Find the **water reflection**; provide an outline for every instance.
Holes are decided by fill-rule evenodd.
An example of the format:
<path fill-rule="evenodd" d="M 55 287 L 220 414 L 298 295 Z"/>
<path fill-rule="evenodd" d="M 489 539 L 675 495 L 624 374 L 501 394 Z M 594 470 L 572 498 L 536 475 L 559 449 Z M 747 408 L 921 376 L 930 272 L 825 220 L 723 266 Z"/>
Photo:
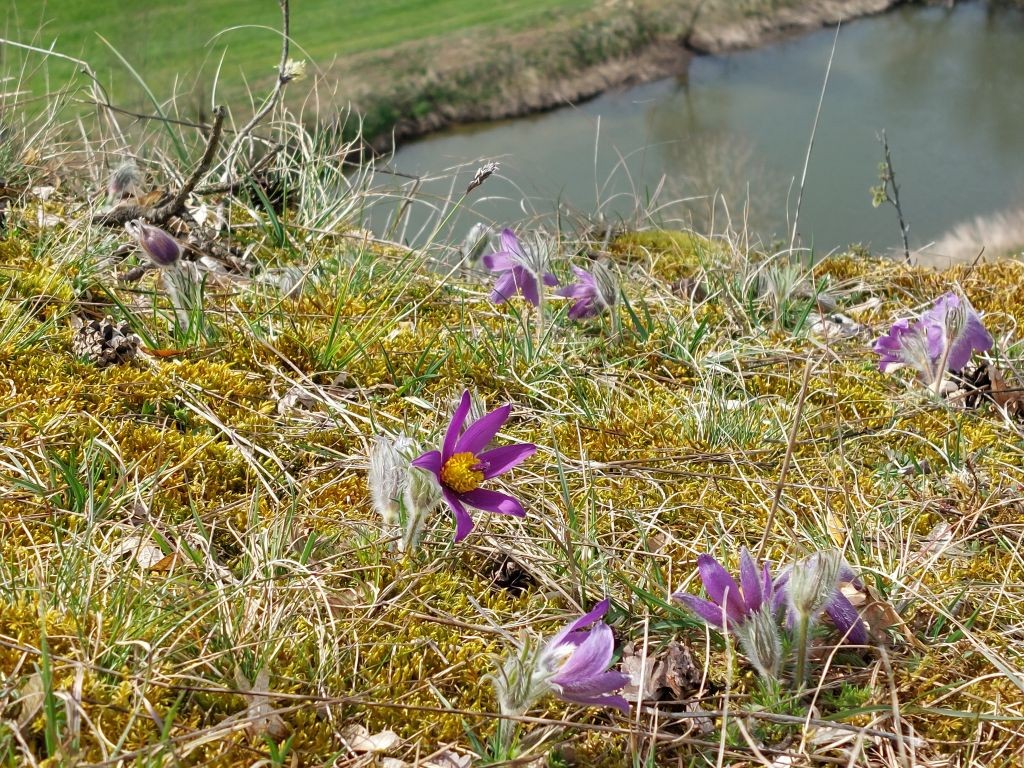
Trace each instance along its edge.
<path fill-rule="evenodd" d="M 429 138 L 403 148 L 395 159 L 396 168 L 413 173 L 434 173 L 451 165 L 502 156 L 505 179 L 488 181 L 487 196 L 453 217 L 450 223 L 460 233 L 478 218 L 504 223 L 522 220 L 525 211 L 552 212 L 556 206 L 629 218 L 641 208 L 706 227 L 712 217 L 719 223 L 725 207 L 712 208 L 708 201 L 725 199 L 735 224 L 749 201 L 749 222 L 765 237 L 787 232 L 794 201 L 793 179 L 799 177 L 833 39 L 832 29 L 767 48 L 724 57 L 695 59 L 687 76 L 607 94 L 587 104 L 504 124 L 479 126 Z M 924 245 L 961 221 L 1021 204 L 1024 193 L 1024 12 L 970 3 L 948 8 L 911 8 L 845 25 L 841 32 L 806 185 L 799 227 L 804 240 L 821 251 L 859 241 L 881 250 L 898 244 L 899 230 L 891 211 L 872 207 L 868 188 L 877 182 L 878 132 L 887 130 L 914 245 Z M 661 207 L 669 199 L 698 198 Z M 654 190 L 660 190 L 660 200 L 648 199 Z M 432 189 L 443 196 L 445 184 Z"/>

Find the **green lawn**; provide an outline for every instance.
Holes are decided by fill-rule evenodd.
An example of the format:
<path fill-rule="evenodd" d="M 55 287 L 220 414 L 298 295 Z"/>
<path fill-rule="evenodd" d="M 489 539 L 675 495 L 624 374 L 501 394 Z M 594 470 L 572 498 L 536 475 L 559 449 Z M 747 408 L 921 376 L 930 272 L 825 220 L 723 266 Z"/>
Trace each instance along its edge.
<path fill-rule="evenodd" d="M 199 91 L 205 100 L 220 57 L 225 54 L 220 86 L 230 99 L 242 93 L 246 84 L 261 83 L 272 75 L 278 54 L 279 9 L 275 0 L 153 0 L 144 4 L 110 0 L 14 0 L 3 17 L 3 37 L 35 44 L 88 60 L 117 101 L 136 101 L 139 93 L 130 76 L 100 38 L 105 38 L 129 61 L 161 99 L 170 95 L 176 79 L 188 90 L 201 70 L 205 84 Z M 594 0 L 500 0 L 484 3 L 474 0 L 379 0 L 375 2 L 339 2 L 335 0 L 294 0 L 292 7 L 292 36 L 297 48 L 295 58 L 306 56 L 321 66 L 336 58 L 388 48 L 413 40 L 477 30 L 482 33 L 504 27 L 520 28 L 541 27 L 551 15 L 591 7 Z M 59 85 L 71 68 L 50 64 L 51 85 Z M 39 72 L 28 81 L 35 91 L 46 84 Z M 3 52 L 3 69 L 8 69 L 19 57 Z"/>

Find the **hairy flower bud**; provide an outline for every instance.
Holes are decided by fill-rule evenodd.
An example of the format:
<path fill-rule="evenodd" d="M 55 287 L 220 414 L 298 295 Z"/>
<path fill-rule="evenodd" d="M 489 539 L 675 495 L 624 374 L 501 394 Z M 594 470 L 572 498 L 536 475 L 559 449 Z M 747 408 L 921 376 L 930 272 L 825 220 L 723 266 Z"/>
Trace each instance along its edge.
<path fill-rule="evenodd" d="M 734 632 L 745 655 L 762 677 L 777 680 L 782 660 L 782 647 L 778 624 L 771 606 L 766 603 L 760 609 L 749 614 L 743 622 L 736 625 Z"/>
<path fill-rule="evenodd" d="M 472 264 L 478 261 L 489 244 L 492 232 L 488 226 L 482 222 L 478 222 L 471 227 L 466 236 L 461 247 L 461 252 L 463 260 L 468 264 Z"/>
<path fill-rule="evenodd" d="M 377 435 L 369 454 L 369 466 L 367 481 L 374 508 L 387 525 L 398 526 L 401 520 L 401 504 L 408 481 L 410 459 L 407 455 L 414 444 L 411 439 L 401 436 L 393 440 L 383 435 Z"/>
<path fill-rule="evenodd" d="M 141 173 L 133 161 L 126 161 L 114 170 L 108 182 L 108 196 L 114 200 L 120 200 L 138 195 L 141 178 Z"/>
<path fill-rule="evenodd" d="M 134 238 L 145 253 L 156 266 L 164 268 L 175 266 L 180 261 L 182 253 L 181 247 L 173 237 L 161 229 L 146 223 L 139 218 L 125 223 L 125 230 Z"/>
<path fill-rule="evenodd" d="M 795 563 L 789 575 L 787 594 L 791 611 L 797 616 L 807 617 L 810 621 L 816 618 L 833 596 L 845 562 L 841 552 L 838 548 L 825 551 L 817 552 Z"/>

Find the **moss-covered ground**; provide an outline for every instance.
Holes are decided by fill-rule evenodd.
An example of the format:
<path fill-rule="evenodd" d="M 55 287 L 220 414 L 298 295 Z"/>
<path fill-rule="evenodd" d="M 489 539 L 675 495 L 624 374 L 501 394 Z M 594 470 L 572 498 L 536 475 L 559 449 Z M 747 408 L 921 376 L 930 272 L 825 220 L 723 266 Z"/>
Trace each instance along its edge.
<path fill-rule="evenodd" d="M 130 265 L 111 261 L 123 233 L 64 223 L 39 229 L 41 202 L 28 199 L 9 210 L 0 252 L 0 765 L 200 765 L 413 765 L 439 750 L 466 752 L 495 732 L 497 704 L 486 676 L 522 633 L 549 634 L 606 595 L 619 649 L 630 643 L 659 660 L 673 640 L 689 648 L 695 663 L 680 703 L 650 701 L 627 716 L 545 700 L 523 727 L 523 754 L 551 765 L 1010 765 L 1022 760 L 1024 475 L 1020 426 L 989 403 L 969 410 L 929 396 L 906 371 L 882 375 L 869 348 L 872 337 L 953 287 L 971 298 L 997 341 L 991 356 L 1012 380 L 1024 310 L 1024 264 L 1010 261 L 935 272 L 850 253 L 799 269 L 723 240 L 670 232 L 621 234 L 607 245 L 625 297 L 613 318 L 571 323 L 564 303 L 550 301 L 543 329 L 524 303 L 490 304 L 484 271 L 442 268 L 432 256 L 349 236 L 324 237 L 280 250 L 250 229 L 246 237 L 259 263 L 302 267 L 306 278 L 286 294 L 265 281 L 207 281 L 202 334 L 182 337 L 152 272 L 135 285 L 114 279 Z M 696 554 L 710 551 L 734 570 L 741 545 L 756 550 L 764 538 L 766 558 L 777 567 L 815 549 L 840 546 L 864 582 L 860 603 L 874 635 L 871 647 L 833 653 L 825 627 L 818 639 L 809 696 L 766 690 L 743 660 L 668 597 L 678 589 L 701 593 L 694 571 Z M 498 439 L 536 442 L 538 453 L 496 483 L 523 500 L 524 520 L 476 513 L 477 528 L 465 542 L 452 544 L 453 522 L 443 506 L 431 516 L 421 551 L 399 555 L 366 490 L 367 451 L 375 434 L 403 432 L 435 445 L 463 388 L 473 389 L 490 407 L 510 402 L 513 415 Z M 74 356 L 71 317 L 109 315 L 131 323 L 149 351 L 131 362 L 102 370 Z M 807 314 L 824 293 L 862 329 L 852 338 L 822 337 Z M 399 737 L 379 755 L 351 736 L 353 724 Z M 504 588 L 496 575 L 508 558 L 521 570 L 521 590 Z M 580 246 L 564 240 L 555 267 L 564 281 Z"/>

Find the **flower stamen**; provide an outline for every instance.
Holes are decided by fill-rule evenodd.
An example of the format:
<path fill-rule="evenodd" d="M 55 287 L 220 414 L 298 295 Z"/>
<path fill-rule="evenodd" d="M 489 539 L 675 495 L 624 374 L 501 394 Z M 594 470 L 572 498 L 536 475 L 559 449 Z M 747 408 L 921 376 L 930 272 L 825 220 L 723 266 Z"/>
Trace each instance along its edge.
<path fill-rule="evenodd" d="M 443 485 L 458 493 L 467 493 L 476 489 L 482 484 L 485 478 L 484 473 L 480 468 L 480 462 L 477 456 L 470 452 L 461 452 L 453 455 L 445 462 L 440 471 L 440 480 Z"/>

